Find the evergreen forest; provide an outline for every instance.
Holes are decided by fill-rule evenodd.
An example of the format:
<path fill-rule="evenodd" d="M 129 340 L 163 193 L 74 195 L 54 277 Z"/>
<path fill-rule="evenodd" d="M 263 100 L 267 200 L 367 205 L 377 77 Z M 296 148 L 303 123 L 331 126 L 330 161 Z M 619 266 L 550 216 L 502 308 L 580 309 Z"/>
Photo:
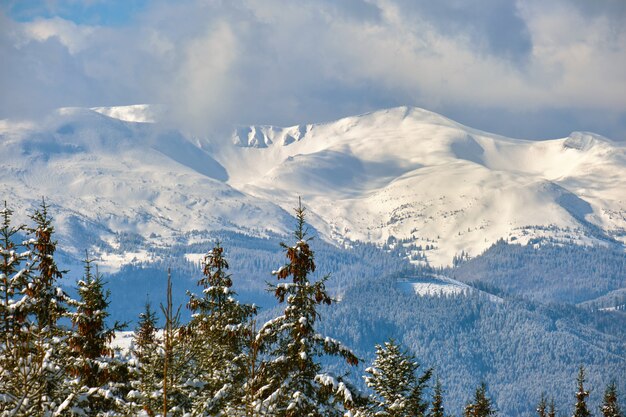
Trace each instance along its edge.
<path fill-rule="evenodd" d="M 264 250 L 273 241 L 247 241 L 248 247 L 228 247 L 239 238 L 228 235 L 206 248 L 199 271 L 192 263 L 139 265 L 122 272 L 135 278 L 105 277 L 87 251 L 81 277 L 69 288 L 65 271 L 60 266 L 54 224 L 45 201 L 31 215 L 29 225 L 14 224 L 12 210 L 4 203 L 0 223 L 0 416 L 302 416 L 473 417 L 518 415 L 624 417 L 620 404 L 624 397 L 626 320 L 620 310 L 604 311 L 597 298 L 625 286 L 611 267 L 624 268 L 624 253 L 588 250 L 590 255 L 580 257 L 586 274 L 600 258 L 606 261 L 594 268 L 606 290 L 582 296 L 585 282 L 576 275 L 570 292 L 557 299 L 551 283 L 544 299 L 529 297 L 517 276 L 512 283 L 494 262 L 493 252 L 503 251 L 498 258 L 509 263 L 531 256 L 523 248 L 498 242 L 482 259 L 462 261 L 453 271 L 408 267 L 394 251 L 384 253 L 369 245 L 357 245 L 342 254 L 316 239 L 306 224 L 306 210 L 300 203 L 295 210 L 295 233 L 274 252 Z M 444 273 L 474 284 L 472 291 L 428 297 L 415 296 L 405 284 Z M 131 293 L 140 291 L 150 294 L 133 321 L 122 313 Z M 241 273 L 261 268 L 271 271 L 271 280 L 240 279 Z M 132 331 L 132 342 L 128 350 L 114 348 L 113 340 L 123 331 Z M 196 285 L 183 293 L 172 288 L 184 275 Z M 258 305 L 250 301 L 259 288 L 269 294 Z M 527 272 L 532 283 L 532 262 L 522 262 L 516 270 Z M 567 266 L 552 265 L 553 271 Z M 260 256 L 241 256 L 254 252 Z"/>

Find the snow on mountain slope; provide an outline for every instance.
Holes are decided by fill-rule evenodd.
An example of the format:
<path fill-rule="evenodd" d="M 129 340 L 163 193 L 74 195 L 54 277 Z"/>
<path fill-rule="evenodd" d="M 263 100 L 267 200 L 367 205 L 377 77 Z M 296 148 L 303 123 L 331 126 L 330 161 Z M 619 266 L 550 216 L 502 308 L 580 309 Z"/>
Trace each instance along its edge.
<path fill-rule="evenodd" d="M 484 291 L 479 290 L 464 283 L 441 275 L 437 275 L 430 277 L 424 277 L 412 279 L 408 279 L 405 281 L 398 281 L 397 285 L 402 290 L 409 293 L 413 293 L 419 296 L 430 296 L 428 297 L 475 294 L 479 294 L 492 302 L 500 303 L 504 300 L 497 296 Z"/>
<path fill-rule="evenodd" d="M 605 242 L 615 238 L 626 242 L 626 146 L 591 133 L 575 132 L 567 138 L 542 141 L 515 140 L 472 129 L 429 111 L 404 106 L 321 124 L 286 127 L 252 126 L 236 128 L 230 137 L 190 140 L 178 131 L 167 130 L 157 122 L 159 112 L 146 105 L 111 108 L 60 109 L 46 119 L 30 123 L 0 121 L 1 192 L 19 213 L 31 209 L 42 195 L 55 205 L 61 232 L 68 224 L 72 233 L 78 226 L 108 241 L 120 230 L 137 233 L 157 244 L 185 232 L 226 229 L 261 235 L 267 230 L 283 233 L 292 228 L 291 210 L 300 195 L 309 209 L 309 219 L 327 240 L 341 241 L 360 240 L 406 246 L 415 261 L 426 259 L 433 265 L 448 265 L 461 250 L 475 256 L 500 238 L 524 242 L 543 236 L 581 243 Z"/>
<path fill-rule="evenodd" d="M 128 122 L 108 117 L 88 109 L 62 109 L 36 124 L 14 124 L 5 121 L 0 128 L 0 180 L 2 195 L 24 222 L 24 214 L 36 208 L 43 195 L 51 206 L 62 242 L 66 248 L 81 254 L 90 241 L 79 240 L 89 236 L 113 242 L 117 232 L 136 233 L 147 238 L 153 235 L 155 243 L 162 243 L 185 232 L 227 229 L 262 235 L 267 231 L 286 233 L 290 216 L 271 202 L 246 195 L 226 184 L 227 172 L 212 157 L 175 131 L 164 131 L 152 124 Z"/>
<path fill-rule="evenodd" d="M 290 127 L 283 130 L 272 127 L 254 127 L 242 133 L 254 131 L 254 142 L 241 140 L 242 128 L 235 132 L 232 146 L 221 147 L 215 155 L 229 173 L 229 183 L 254 195 L 274 200 L 287 209 L 299 194 L 311 206 L 315 226 L 334 239 L 368 240 L 381 243 L 396 240 L 434 248 L 422 253 L 435 265 L 449 265 L 453 256 L 464 250 L 475 256 L 500 237 L 526 242 L 539 235 L 586 243 L 604 241 L 612 238 L 626 239 L 626 147 L 595 134 L 576 132 L 567 138 L 543 141 L 514 140 L 468 128 L 436 114 L 421 109 L 401 107 L 343 119 L 327 124 Z"/>

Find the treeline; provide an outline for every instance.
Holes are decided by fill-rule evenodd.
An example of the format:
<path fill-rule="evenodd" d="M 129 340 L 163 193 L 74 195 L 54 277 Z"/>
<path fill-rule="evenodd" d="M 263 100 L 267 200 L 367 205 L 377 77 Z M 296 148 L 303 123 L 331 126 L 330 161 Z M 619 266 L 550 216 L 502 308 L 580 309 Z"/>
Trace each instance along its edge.
<path fill-rule="evenodd" d="M 450 415 L 444 408 L 444 394 L 440 380 L 433 381 L 433 369 L 423 370 L 414 356 L 392 340 L 376 346 L 376 357 L 363 376 L 368 390 L 359 390 L 343 375 L 334 375 L 323 367 L 322 357 L 335 357 L 350 366 L 359 365 L 360 359 L 342 343 L 317 331 L 321 307 L 334 304 L 325 287 L 329 276 L 316 280 L 310 278 L 316 269 L 315 257 L 306 234 L 304 207 L 296 208 L 297 225 L 292 245 L 281 244 L 286 263 L 273 272 L 277 281 L 267 285 L 282 307 L 282 313 L 263 324 L 257 323 L 257 307 L 238 301 L 223 248 L 218 244 L 205 255 L 198 294 L 189 293 L 186 307 L 191 313 L 191 320 L 182 323 L 181 308 L 173 305 L 171 281 L 168 274 L 167 296 L 159 309 L 165 325 L 159 328 L 157 312 L 147 303 L 135 329 L 130 353 L 116 352 L 110 347 L 113 336 L 124 324 L 107 325 L 109 293 L 92 260 L 86 255 L 83 278 L 77 282 L 77 299 L 71 298 L 58 284 L 64 274 L 55 263 L 56 242 L 47 206 L 43 204 L 31 217 L 32 227 L 11 225 L 12 212 L 5 206 L 1 213 L 0 244 L 0 415 L 5 416 L 309 416 L 335 416 L 442 417 Z M 494 416 L 498 413 L 488 394 L 486 384 L 480 384 L 464 409 L 465 417 Z M 587 403 L 584 370 L 581 366 L 575 393 L 574 417 L 587 417 L 593 414 Z M 606 388 L 600 416 L 621 417 L 615 383 Z M 540 417 L 558 415 L 554 403 L 545 396 L 538 400 L 537 413 Z M 15 242 L 24 232 L 28 238 L 22 242 Z"/>

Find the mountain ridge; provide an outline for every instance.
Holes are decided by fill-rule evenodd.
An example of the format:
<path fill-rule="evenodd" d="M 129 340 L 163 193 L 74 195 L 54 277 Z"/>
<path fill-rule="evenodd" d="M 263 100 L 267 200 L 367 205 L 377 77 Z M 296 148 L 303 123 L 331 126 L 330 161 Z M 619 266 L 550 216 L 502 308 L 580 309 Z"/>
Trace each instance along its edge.
<path fill-rule="evenodd" d="M 284 128 L 272 126 L 239 126 L 230 137 L 190 137 L 159 122 L 163 109 L 140 105 L 90 109 L 64 108 L 31 123 L 4 121 L 0 124 L 3 154 L 2 193 L 20 208 L 27 208 L 44 195 L 61 209 L 60 217 L 79 216 L 83 223 L 100 222 L 111 232 L 135 232 L 149 241 L 151 235 L 177 239 L 190 230 L 238 230 L 260 236 L 266 230 L 286 234 L 290 228 L 289 212 L 300 195 L 309 208 L 311 223 L 325 239 L 341 244 L 359 241 L 406 246 L 406 257 L 439 266 L 448 265 L 461 251 L 476 256 L 499 239 L 526 243 L 537 237 L 587 244 L 623 244 L 626 240 L 626 198 L 621 190 L 626 189 L 626 145 L 592 133 L 574 132 L 565 138 L 537 141 L 512 139 L 471 128 L 427 110 L 405 106 L 371 112 L 325 123 L 296 125 Z M 107 243 L 114 237 L 100 236 Z"/>

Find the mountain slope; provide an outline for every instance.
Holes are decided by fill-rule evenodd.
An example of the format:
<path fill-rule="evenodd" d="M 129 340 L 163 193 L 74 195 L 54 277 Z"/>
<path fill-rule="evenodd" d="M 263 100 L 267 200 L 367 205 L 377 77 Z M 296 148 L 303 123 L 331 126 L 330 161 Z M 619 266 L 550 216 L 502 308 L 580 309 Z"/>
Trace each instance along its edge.
<path fill-rule="evenodd" d="M 254 195 L 275 200 L 283 207 L 290 206 L 298 194 L 302 195 L 319 217 L 313 221 L 316 227 L 335 239 L 363 240 L 383 243 L 392 238 L 435 248 L 422 254 L 434 265 L 450 264 L 454 255 L 464 250 L 476 256 L 499 238 L 516 239 L 525 243 L 533 237 L 544 236 L 587 243 L 626 238 L 626 147 L 595 134 L 576 132 L 563 139 L 540 141 L 514 140 L 468 128 L 436 114 L 420 109 L 401 107 L 348 118 L 327 124 L 299 126 L 282 129 L 263 127 L 235 130 L 232 146 L 221 146 L 214 156 L 229 171 L 229 183 Z"/>
<path fill-rule="evenodd" d="M 196 230 L 235 230 L 261 235 L 268 231 L 285 234 L 290 216 L 271 202 L 250 196 L 235 189 L 224 182 L 229 177 L 224 168 L 213 158 L 178 132 L 165 130 L 155 124 L 127 122 L 107 117 L 87 109 L 61 109 L 46 119 L 33 124 L 3 123 L 0 127 L 0 180 L 2 195 L 21 218 L 37 206 L 42 196 L 51 204 L 63 247 L 80 254 L 94 242 L 109 242 L 111 251 L 120 245 L 119 233 L 135 234 L 159 244 L 178 238 L 185 232 Z"/>
<path fill-rule="evenodd" d="M 161 112 L 144 105 L 126 107 L 58 110 L 45 119 L 29 123 L 0 121 L 1 192 L 20 213 L 44 195 L 58 212 L 64 230 L 75 232 L 77 223 L 94 240 L 109 242 L 113 251 L 117 232 L 132 233 L 159 246 L 190 231 L 233 230 L 260 236 L 267 231 L 286 233 L 290 228 L 289 213 L 300 195 L 309 208 L 311 224 L 329 241 L 367 241 L 380 244 L 403 245 L 412 260 L 448 266 L 461 251 L 476 256 L 500 238 L 525 243 L 537 237 L 587 244 L 626 241 L 626 146 L 594 134 L 577 132 L 566 138 L 542 141 L 514 140 L 469 128 L 423 109 L 401 107 L 343 119 L 329 123 L 288 127 L 254 126 L 236 128 L 231 137 L 191 139 L 158 123 Z M 84 249 L 76 241 L 75 250 Z"/>

